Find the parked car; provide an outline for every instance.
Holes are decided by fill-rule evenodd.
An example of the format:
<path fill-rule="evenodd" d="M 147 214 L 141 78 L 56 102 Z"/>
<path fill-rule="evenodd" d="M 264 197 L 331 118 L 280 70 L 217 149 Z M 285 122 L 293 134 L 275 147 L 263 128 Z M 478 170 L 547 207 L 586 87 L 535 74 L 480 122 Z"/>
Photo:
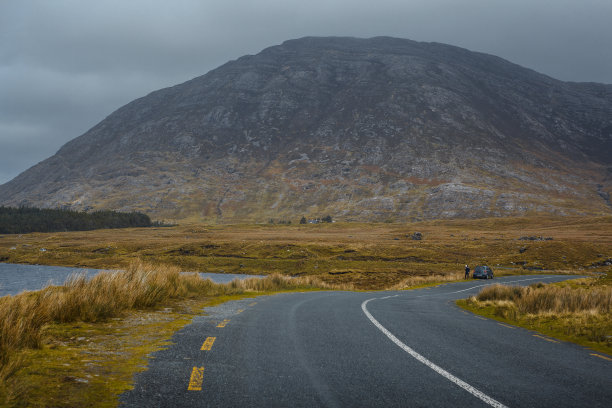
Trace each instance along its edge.
<path fill-rule="evenodd" d="M 481 266 L 477 266 L 474 270 L 473 274 L 473 278 L 493 279 L 493 270 L 488 266 L 485 265 Z"/>

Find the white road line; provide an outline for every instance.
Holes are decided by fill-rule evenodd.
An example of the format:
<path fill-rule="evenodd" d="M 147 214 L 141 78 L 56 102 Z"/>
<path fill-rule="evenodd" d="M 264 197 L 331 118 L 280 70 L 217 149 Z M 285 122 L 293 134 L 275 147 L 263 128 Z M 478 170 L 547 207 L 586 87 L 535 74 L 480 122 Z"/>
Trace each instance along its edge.
<path fill-rule="evenodd" d="M 369 312 L 366 307 L 367 303 L 377 298 L 373 298 L 367 300 L 362 303 L 361 308 L 370 321 L 392 341 L 398 346 L 417 360 L 460 387 L 483 401 L 493 407 L 502 408 L 507 408 L 506 406 L 485 394 L 438 366 L 421 355 L 403 343 L 376 320 Z"/>

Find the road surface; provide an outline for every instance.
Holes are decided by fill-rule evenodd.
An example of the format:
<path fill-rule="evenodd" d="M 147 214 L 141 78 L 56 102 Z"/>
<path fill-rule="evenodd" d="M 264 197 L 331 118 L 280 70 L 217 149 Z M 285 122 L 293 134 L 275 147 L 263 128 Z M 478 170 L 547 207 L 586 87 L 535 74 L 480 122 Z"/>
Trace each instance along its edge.
<path fill-rule="evenodd" d="M 491 282 L 471 280 L 427 289 L 396 292 L 316 292 L 283 294 L 231 302 L 206 310 L 208 316 L 200 316 L 173 337 L 174 345 L 155 354 L 147 371 L 137 375 L 135 389 L 120 396 L 123 407 L 489 407 L 612 407 L 612 362 L 611 357 L 571 343 L 561 342 L 528 330 L 506 325 L 465 312 L 454 304 L 454 300 L 467 297 Z M 568 277 L 538 276 L 496 278 L 493 282 L 525 285 L 536 282 L 554 282 Z"/>

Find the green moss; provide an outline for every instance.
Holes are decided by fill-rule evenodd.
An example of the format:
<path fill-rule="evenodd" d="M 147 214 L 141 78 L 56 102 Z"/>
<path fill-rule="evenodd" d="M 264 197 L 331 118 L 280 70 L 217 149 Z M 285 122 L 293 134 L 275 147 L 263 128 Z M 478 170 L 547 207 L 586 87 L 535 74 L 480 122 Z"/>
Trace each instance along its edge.
<path fill-rule="evenodd" d="M 46 329 L 47 342 L 41 350 L 26 350 L 21 353 L 21 369 L 9 380 L 16 391 L 4 405 L 14 407 L 90 407 L 113 407 L 117 405 L 119 394 L 131 388 L 134 374 L 145 369 L 150 354 L 169 345 L 169 340 L 173 333 L 189 323 L 208 301 L 190 301 L 176 303 L 163 309 L 147 311 L 135 311 L 121 318 L 116 318 L 104 323 L 51 324 Z"/>

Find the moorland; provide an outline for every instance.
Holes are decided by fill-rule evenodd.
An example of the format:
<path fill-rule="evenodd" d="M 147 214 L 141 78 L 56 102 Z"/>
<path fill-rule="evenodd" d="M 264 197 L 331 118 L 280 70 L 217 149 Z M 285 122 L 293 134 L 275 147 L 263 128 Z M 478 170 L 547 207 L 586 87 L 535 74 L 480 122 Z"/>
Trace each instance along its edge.
<path fill-rule="evenodd" d="M 169 227 L 53 233 L 0 235 L 0 262 L 85 267 L 103 269 L 124 269 L 134 260 L 179 267 L 182 271 L 232 273 L 263 275 L 278 273 L 289 276 L 316 276 L 326 283 L 353 284 L 357 289 L 378 290 L 396 287 L 406 279 L 463 274 L 464 265 L 489 264 L 497 275 L 549 271 L 576 273 L 597 272 L 610 269 L 609 263 L 612 258 L 612 217 L 563 217 L 541 217 L 496 218 L 473 220 L 440 220 L 406 224 L 384 223 L 377 224 L 337 223 L 280 225 L 262 224 L 215 225 L 189 224 Z"/>

